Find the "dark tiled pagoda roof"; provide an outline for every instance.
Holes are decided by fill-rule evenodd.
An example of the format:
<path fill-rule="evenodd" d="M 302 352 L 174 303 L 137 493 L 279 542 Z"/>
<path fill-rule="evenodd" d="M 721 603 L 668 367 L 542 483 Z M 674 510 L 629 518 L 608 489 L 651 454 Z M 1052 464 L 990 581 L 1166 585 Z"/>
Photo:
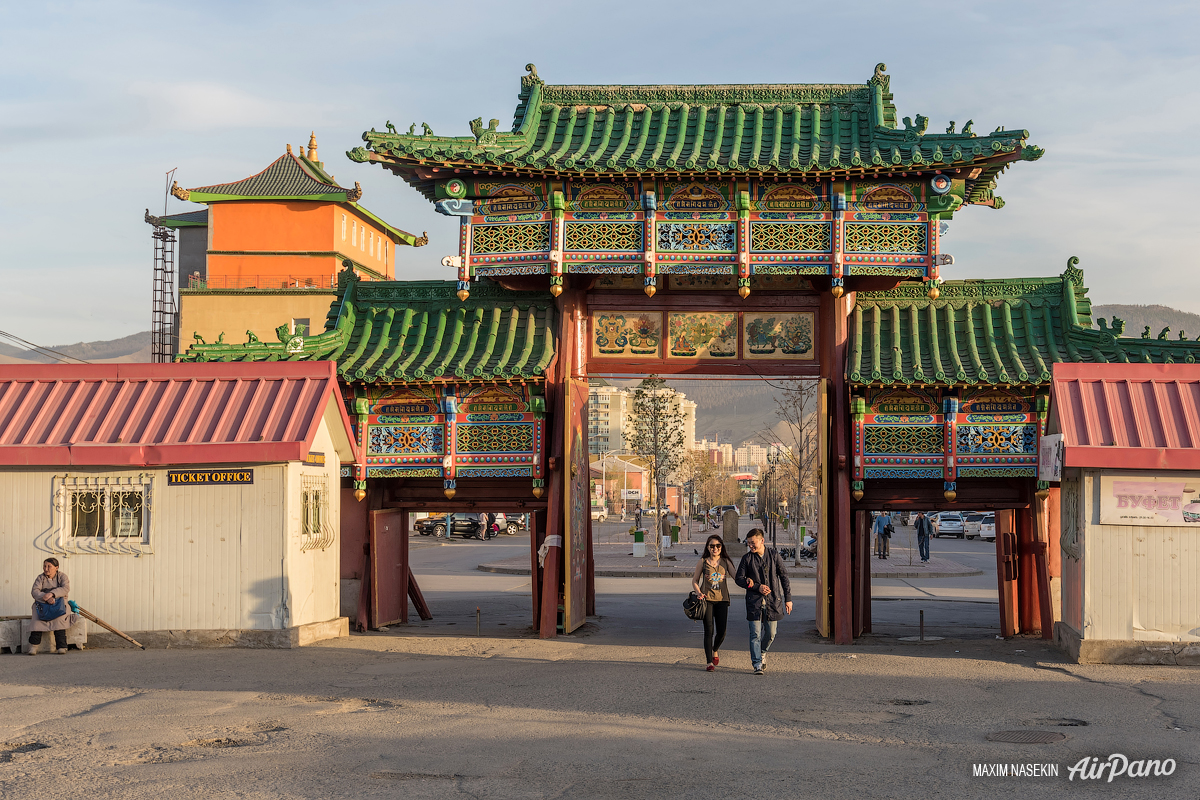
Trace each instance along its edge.
<path fill-rule="evenodd" d="M 1039 159 L 1044 150 L 1027 144 L 1028 130 L 1000 130 L 977 136 L 965 123 L 959 132 L 927 133 L 928 120 L 917 114 L 915 124 L 906 116 L 900 129 L 884 64 L 866 84 L 817 84 L 597 86 L 545 85 L 528 64 L 511 132 L 499 132 L 497 119 L 485 130 L 481 118 L 471 122 L 473 137 L 452 137 L 406 134 L 371 130 L 362 135 L 367 145 L 347 153 L 355 161 L 381 161 L 433 199 L 430 167 L 497 168 L 531 174 L 608 174 L 641 175 L 724 172 L 799 175 L 869 174 L 891 170 L 922 171 L 961 169 L 968 175 L 966 202 L 1000 206 L 993 194 L 996 176 L 1008 162 Z"/>
<path fill-rule="evenodd" d="M 452 281 L 388 282 L 360 282 L 350 278 L 332 307 L 325 332 L 305 338 L 287 334 L 287 325 L 278 329 L 279 342 L 250 341 L 244 344 L 196 344 L 178 358 L 183 361 L 335 360 L 342 379 L 372 382 L 404 381 L 541 380 L 553 357 L 556 344 L 554 298 L 547 293 L 512 292 L 490 284 L 475 286 L 468 301 L 460 302 L 456 296 L 457 284 Z"/>
<path fill-rule="evenodd" d="M 198 187 L 186 190 L 173 188 L 172 193 L 181 199 L 202 202 L 237 199 L 305 199 L 353 202 L 361 198 L 361 189 L 357 186 L 352 189 L 338 186 L 328 174 L 315 162 L 288 152 L 257 174 L 236 182 Z"/>
<path fill-rule="evenodd" d="M 944 281 L 938 299 L 930 301 L 924 286 L 903 286 L 887 292 L 858 292 L 850 323 L 850 343 L 847 370 L 851 383 L 862 385 L 1049 384 L 1054 362 L 1103 362 L 1193 363 L 1200 354 L 1200 342 L 1194 341 L 1122 337 L 1123 324 L 1115 320 L 1113 329 L 1100 319 L 1098 328 L 1092 327 L 1091 306 L 1073 257 L 1067 271 L 1057 278 Z"/>

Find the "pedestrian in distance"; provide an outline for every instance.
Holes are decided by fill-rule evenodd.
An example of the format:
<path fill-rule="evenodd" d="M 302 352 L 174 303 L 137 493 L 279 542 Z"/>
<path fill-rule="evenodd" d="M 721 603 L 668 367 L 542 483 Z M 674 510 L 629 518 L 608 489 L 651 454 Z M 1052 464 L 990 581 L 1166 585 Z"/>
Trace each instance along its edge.
<path fill-rule="evenodd" d="M 875 519 L 873 525 L 873 531 L 875 535 L 876 545 L 876 554 L 877 558 L 886 560 L 890 553 L 890 533 L 893 528 L 891 518 L 887 513 L 880 513 Z"/>
<path fill-rule="evenodd" d="M 930 560 L 930 540 L 934 534 L 934 528 L 932 523 L 923 511 L 917 513 L 917 517 L 915 523 L 920 557 L 923 564 Z"/>
<path fill-rule="evenodd" d="M 70 582 L 66 574 L 59 570 L 59 561 L 55 558 L 48 558 L 43 563 L 43 570 L 34 581 L 31 592 L 33 598 L 31 631 L 28 640 L 31 647 L 28 655 L 36 655 L 44 632 L 53 631 L 54 647 L 52 653 L 67 654 L 66 632 L 78 618 L 65 607 L 70 590 Z"/>
<path fill-rule="evenodd" d="M 642 508 L 639 504 L 635 510 L 635 529 L 640 530 L 642 529 L 642 518 L 643 512 Z"/>
<path fill-rule="evenodd" d="M 707 600 L 704 620 L 704 647 L 707 664 L 706 670 L 712 672 L 719 664 L 719 649 L 725 638 L 730 600 L 727 578 L 734 573 L 734 567 L 726 552 L 722 537 L 713 533 L 706 541 L 704 554 L 694 570 L 692 585 L 695 592 Z"/>
<path fill-rule="evenodd" d="M 793 607 L 790 590 L 790 582 L 782 559 L 776 549 L 765 547 L 765 535 L 762 528 L 754 528 L 748 532 L 745 540 L 748 550 L 739 563 L 735 577 L 735 583 L 746 590 L 745 598 L 750 631 L 750 653 L 754 674 L 761 675 L 765 670 L 765 655 L 775 638 L 778 621 L 786 614 L 790 614 Z"/>

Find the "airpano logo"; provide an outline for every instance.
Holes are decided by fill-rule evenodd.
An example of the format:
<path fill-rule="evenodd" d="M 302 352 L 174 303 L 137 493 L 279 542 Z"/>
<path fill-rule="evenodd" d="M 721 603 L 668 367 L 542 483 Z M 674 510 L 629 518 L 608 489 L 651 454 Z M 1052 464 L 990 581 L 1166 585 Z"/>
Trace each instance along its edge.
<path fill-rule="evenodd" d="M 1131 760 L 1121 753 L 1113 753 L 1104 762 L 1098 757 L 1084 757 L 1068 769 L 1068 780 L 1105 780 L 1110 783 L 1117 777 L 1140 778 L 1155 776 L 1170 776 L 1175 772 L 1176 764 L 1175 759 L 1143 759 Z"/>

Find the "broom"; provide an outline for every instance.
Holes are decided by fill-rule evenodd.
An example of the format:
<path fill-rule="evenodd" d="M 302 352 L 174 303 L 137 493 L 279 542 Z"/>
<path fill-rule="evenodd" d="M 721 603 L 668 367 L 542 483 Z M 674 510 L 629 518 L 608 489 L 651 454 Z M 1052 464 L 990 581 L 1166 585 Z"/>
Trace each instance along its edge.
<path fill-rule="evenodd" d="M 123 632 L 113 627 L 90 612 L 82 608 L 74 601 L 67 601 L 73 613 L 77 614 L 99 625 L 124 639 L 143 650 L 146 650 L 145 646 L 141 644 Z"/>

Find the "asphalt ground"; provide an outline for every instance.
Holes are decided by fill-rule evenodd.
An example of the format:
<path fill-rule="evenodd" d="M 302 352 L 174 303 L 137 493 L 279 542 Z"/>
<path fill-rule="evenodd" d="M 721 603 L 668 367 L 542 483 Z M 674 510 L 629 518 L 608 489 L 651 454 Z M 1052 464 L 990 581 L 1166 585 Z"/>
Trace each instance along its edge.
<path fill-rule="evenodd" d="M 571 635 L 543 641 L 530 637 L 528 579 L 475 571 L 481 559 L 529 547 L 523 536 L 484 542 L 412 542 L 414 567 L 436 619 L 287 651 L 101 649 L 59 656 L 0 656 L 0 798 L 170 798 L 174 800 L 241 798 L 808 798 L 1198 798 L 1200 790 L 1200 668 L 1074 665 L 1040 639 L 998 639 L 985 577 L 902 582 L 877 588 L 875 634 L 839 647 L 812 634 L 812 588 L 796 581 L 797 611 L 782 623 L 762 677 L 749 672 L 746 622 L 734 610 L 718 670 L 705 672 L 700 627 L 682 616 L 682 579 L 598 579 L 598 616 Z M 1068 780 L 1070 766 L 1117 753 L 1135 761 L 1171 760 L 1173 775 L 1100 781 Z M 934 544 L 963 560 L 987 561 L 986 546 L 944 540 Z M 975 777 L 978 766 L 1047 770 L 1056 777 Z M 947 638 L 922 644 L 902 642 L 923 607 L 931 632 Z M 1007 743 L 988 739 L 1002 731 L 1059 734 L 1053 743 Z M 474 635 L 475 607 L 481 608 L 482 636 Z"/>

